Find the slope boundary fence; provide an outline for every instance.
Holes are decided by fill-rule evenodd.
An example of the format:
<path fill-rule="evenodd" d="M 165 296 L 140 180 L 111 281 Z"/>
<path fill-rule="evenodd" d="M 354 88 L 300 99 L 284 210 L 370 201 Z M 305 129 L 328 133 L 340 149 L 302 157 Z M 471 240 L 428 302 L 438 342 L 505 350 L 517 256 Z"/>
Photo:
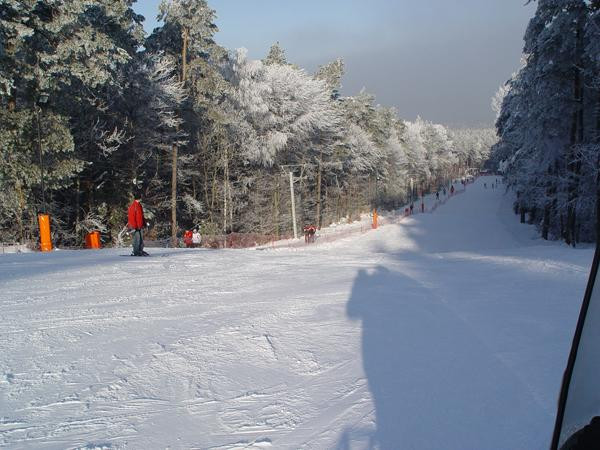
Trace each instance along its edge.
<path fill-rule="evenodd" d="M 317 235 L 314 243 L 309 244 L 300 239 L 281 240 L 273 241 L 257 248 L 261 250 L 293 248 L 299 248 L 333 242 L 350 237 L 366 233 L 373 230 L 370 217 L 368 221 L 363 220 L 354 223 L 346 227 L 340 231 L 333 230 L 329 228 L 321 230 Z M 411 216 L 411 214 L 405 212 L 408 208 L 404 207 L 397 210 L 384 212 L 379 216 L 378 226 L 385 226 L 395 224 L 399 224 L 405 219 Z M 423 213 L 416 211 L 412 215 L 432 213 L 439 207 L 447 203 L 451 198 L 466 193 L 466 185 L 462 189 L 458 189 L 452 194 L 446 195 L 444 199 L 433 201 L 433 205 L 428 208 L 426 206 Z M 432 195 L 428 195 L 427 200 L 431 201 Z"/>

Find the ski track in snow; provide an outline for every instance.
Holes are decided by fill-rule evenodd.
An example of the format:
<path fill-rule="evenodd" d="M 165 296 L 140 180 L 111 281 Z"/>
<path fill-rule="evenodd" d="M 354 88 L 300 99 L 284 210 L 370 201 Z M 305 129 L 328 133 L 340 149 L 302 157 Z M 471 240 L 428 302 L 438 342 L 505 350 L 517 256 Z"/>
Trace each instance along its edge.
<path fill-rule="evenodd" d="M 151 249 L 152 258 L 120 258 L 127 250 L 65 251 L 0 256 L 0 447 L 95 449 L 148 448 L 254 449 L 390 448 L 409 449 L 543 449 L 549 445 L 557 396 L 592 257 L 591 248 L 575 249 L 539 240 L 530 226 L 518 224 L 511 212 L 511 198 L 501 190 L 483 189 L 484 178 L 430 214 L 419 214 L 371 232 L 313 246 L 264 250 L 181 250 Z"/>

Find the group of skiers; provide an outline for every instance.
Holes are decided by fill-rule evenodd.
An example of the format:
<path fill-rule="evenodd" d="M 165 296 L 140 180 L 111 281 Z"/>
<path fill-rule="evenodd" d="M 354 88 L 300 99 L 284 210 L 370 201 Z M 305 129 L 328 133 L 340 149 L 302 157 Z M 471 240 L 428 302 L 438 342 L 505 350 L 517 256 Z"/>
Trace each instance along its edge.
<path fill-rule="evenodd" d="M 411 202 L 409 206 L 405 209 L 405 215 L 410 215 L 414 214 L 414 202 Z M 421 213 L 425 212 L 425 204 L 423 199 L 421 199 L 421 205 L 420 203 Z M 454 195 L 455 189 L 453 185 L 450 186 L 449 192 L 451 196 Z M 440 190 L 437 190 L 435 194 L 436 198 L 436 202 L 440 200 Z M 442 191 L 443 196 L 445 196 L 449 193 L 446 189 L 446 187 L 442 187 L 441 191 Z"/>
<path fill-rule="evenodd" d="M 494 189 L 497 187 L 498 187 L 498 178 L 497 180 L 496 178 L 495 183 L 491 183 L 491 188 Z M 487 183 L 484 183 L 484 189 L 487 189 Z"/>
<path fill-rule="evenodd" d="M 314 243 L 315 241 L 315 237 L 317 229 L 318 228 L 314 225 L 310 224 L 309 225 L 305 225 L 303 228 L 305 240 L 305 243 Z"/>
<path fill-rule="evenodd" d="M 436 200 L 438 200 L 439 202 L 440 196 L 440 190 L 436 191 Z M 455 189 L 453 185 L 450 188 L 450 195 L 453 195 L 455 191 Z M 442 191 L 443 195 L 446 196 L 447 194 L 446 188 L 444 187 L 443 186 Z"/>
<path fill-rule="evenodd" d="M 185 244 L 187 248 L 192 248 L 199 247 L 201 243 L 201 235 L 198 229 L 196 227 L 193 231 L 191 230 L 186 230 L 184 234 L 184 244 Z"/>

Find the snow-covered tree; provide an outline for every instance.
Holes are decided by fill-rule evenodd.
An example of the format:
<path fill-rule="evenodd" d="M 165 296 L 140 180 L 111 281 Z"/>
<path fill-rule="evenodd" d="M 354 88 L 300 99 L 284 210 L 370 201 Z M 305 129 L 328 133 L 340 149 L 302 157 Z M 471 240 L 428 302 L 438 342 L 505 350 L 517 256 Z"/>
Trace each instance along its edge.
<path fill-rule="evenodd" d="M 597 2 L 586 2 L 582 0 L 540 0 L 534 17 L 529 24 L 525 37 L 525 65 L 507 84 L 509 90 L 504 97 L 496 125 L 500 140 L 494 148 L 494 161 L 502 161 L 508 182 L 518 194 L 518 205 L 523 220 L 527 211 L 531 221 L 540 225 L 543 238 L 563 238 L 567 243 L 574 244 L 581 239 L 593 239 L 594 231 L 590 225 L 595 214 L 589 196 L 593 190 L 588 181 L 595 178 L 590 165 L 598 151 L 592 146 L 595 125 L 593 112 L 598 103 L 593 80 L 597 70 L 594 65 L 598 59 L 594 54 L 597 38 L 592 25 L 597 9 Z"/>
<path fill-rule="evenodd" d="M 71 204 L 65 207 L 66 200 L 74 197 L 65 190 L 83 168 L 82 161 L 92 162 L 95 152 L 113 148 L 122 135 L 117 129 L 106 127 L 102 118 L 106 113 L 109 94 L 118 93 L 121 70 L 131 59 L 143 36 L 141 26 L 128 1 L 106 1 L 40 2 L 39 1 L 3 2 L 0 14 L 0 102 L 7 107 L 0 122 L 0 130 L 12 138 L 3 141 L 5 155 L 9 153 L 14 160 L 29 160 L 39 175 L 36 182 L 21 183 L 19 189 L 30 189 L 24 195 L 33 211 L 42 203 L 42 180 L 48 177 L 46 202 L 58 224 L 68 223 L 77 212 Z M 59 168 L 61 183 L 53 183 L 53 171 Z M 43 157 L 32 157 L 40 153 L 39 146 Z"/>
<path fill-rule="evenodd" d="M 197 93 L 207 93 L 206 84 L 202 80 L 204 74 L 208 72 L 207 67 L 216 55 L 218 47 L 214 41 L 214 35 L 218 30 L 214 23 L 216 16 L 215 11 L 209 7 L 206 0 L 162 0 L 159 6 L 159 19 L 165 22 L 163 26 L 155 30 L 146 43 L 149 50 L 155 52 L 163 52 L 176 60 L 179 79 L 190 92 L 188 104 L 178 114 L 189 117 L 184 123 L 188 134 L 192 139 L 198 134 L 199 122 L 194 110 L 194 103 L 203 103 L 203 97 Z M 174 245 L 177 239 L 178 180 L 182 174 L 178 170 L 180 151 L 178 145 L 174 144 L 171 150 L 171 238 Z M 192 159 L 189 155 L 192 149 L 187 148 L 187 161 Z"/>
<path fill-rule="evenodd" d="M 492 110 L 496 113 L 496 120 L 498 119 L 501 113 L 502 107 L 503 102 L 510 89 L 509 83 L 506 83 L 501 85 L 498 89 L 496 93 L 493 97 L 491 102 L 491 106 Z M 513 74 L 513 78 L 514 76 L 517 74 Z"/>
<path fill-rule="evenodd" d="M 272 64 L 266 65 L 259 61 L 248 60 L 245 49 L 240 49 L 232 61 L 231 72 L 231 80 L 233 91 L 231 99 L 233 109 L 237 111 L 241 125 L 238 132 L 246 138 L 242 143 L 244 157 L 250 162 L 268 166 L 276 164 L 292 164 L 303 160 L 308 149 L 302 145 L 319 135 L 335 133 L 339 123 L 339 113 L 332 102 L 325 82 L 315 79 L 302 70 L 289 65 Z"/>
<path fill-rule="evenodd" d="M 285 55 L 285 51 L 280 45 L 278 41 L 271 46 L 267 55 L 263 61 L 264 65 L 270 65 L 275 64 L 284 65 L 288 64 L 287 59 Z"/>
<path fill-rule="evenodd" d="M 339 58 L 334 61 L 320 67 L 319 68 L 315 75 L 316 78 L 325 81 L 331 92 L 332 98 L 339 99 L 341 86 L 341 80 L 344 74 L 344 64 L 343 59 Z"/>

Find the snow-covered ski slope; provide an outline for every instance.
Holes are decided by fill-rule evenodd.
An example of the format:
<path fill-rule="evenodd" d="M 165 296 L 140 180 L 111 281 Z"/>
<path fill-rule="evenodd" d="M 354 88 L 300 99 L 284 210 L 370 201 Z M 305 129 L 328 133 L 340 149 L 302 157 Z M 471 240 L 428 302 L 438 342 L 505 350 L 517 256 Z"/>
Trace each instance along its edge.
<path fill-rule="evenodd" d="M 550 440 L 557 396 L 592 257 L 592 249 L 573 249 L 539 240 L 530 226 L 519 224 L 503 189 L 489 189 L 493 177 L 482 178 L 431 214 L 420 214 L 396 224 L 335 242 L 298 249 L 212 251 L 151 249 L 151 258 L 122 258 L 126 250 L 76 251 L 0 256 L 0 446 L 11 448 L 171 448 L 229 449 L 264 448 L 291 449 L 546 449 Z"/>

